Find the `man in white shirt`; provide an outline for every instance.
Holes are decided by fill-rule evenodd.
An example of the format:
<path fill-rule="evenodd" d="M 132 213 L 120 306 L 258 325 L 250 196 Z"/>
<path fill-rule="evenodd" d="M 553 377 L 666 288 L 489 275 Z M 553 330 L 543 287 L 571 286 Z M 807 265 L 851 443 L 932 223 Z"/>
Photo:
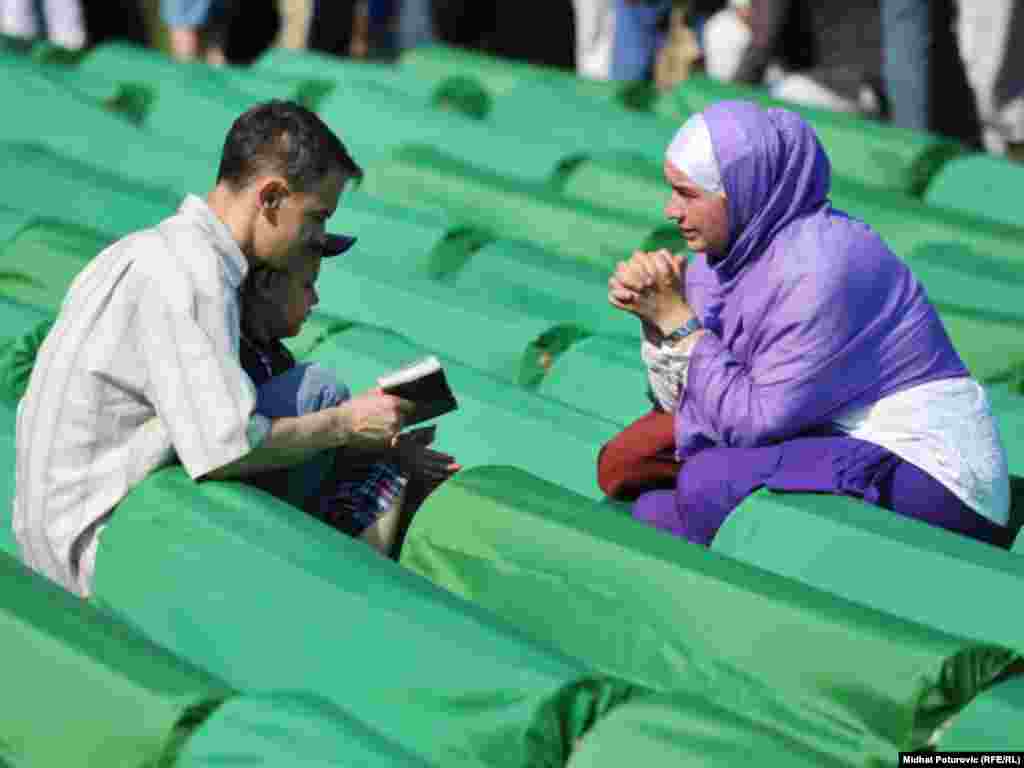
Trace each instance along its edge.
<path fill-rule="evenodd" d="M 206 198 L 187 196 L 178 213 L 156 227 L 130 235 L 102 252 L 73 282 L 51 332 L 40 348 L 27 391 L 18 406 L 13 529 L 25 563 L 75 593 L 89 597 L 100 535 L 119 501 L 152 471 L 178 458 L 193 479 L 229 479 L 301 463 L 318 451 L 344 446 L 375 448 L 393 441 L 411 404 L 372 390 L 339 406 L 292 418 L 268 419 L 255 411 L 255 387 L 239 365 L 239 288 L 250 267 L 260 264 L 279 270 L 297 269 L 308 259 L 343 251 L 349 240 L 324 231 L 347 181 L 362 174 L 340 141 L 315 114 L 295 104 L 275 101 L 253 107 L 236 121 L 227 135 L 216 185 Z"/>

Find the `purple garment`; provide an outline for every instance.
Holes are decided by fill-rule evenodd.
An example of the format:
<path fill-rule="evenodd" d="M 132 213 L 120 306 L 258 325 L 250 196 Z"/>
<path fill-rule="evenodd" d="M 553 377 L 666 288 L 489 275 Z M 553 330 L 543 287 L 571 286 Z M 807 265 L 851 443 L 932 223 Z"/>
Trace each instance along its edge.
<path fill-rule="evenodd" d="M 996 546 L 1008 547 L 1012 537 L 1008 530 L 979 515 L 930 475 L 884 448 L 852 437 L 804 437 L 776 445 L 753 448 L 711 448 L 686 461 L 678 475 L 676 491 L 654 491 L 643 494 L 633 507 L 634 518 L 698 545 L 709 546 L 729 514 L 748 496 L 763 487 L 782 492 L 813 492 L 848 496 Z"/>
<path fill-rule="evenodd" d="M 731 244 L 726 253 L 715 260 L 698 253 L 686 271 L 686 296 L 708 332 L 695 346 L 689 366 L 688 381 L 675 418 L 677 452 L 681 460 L 711 446 L 754 447 L 778 442 L 827 426 L 844 409 L 869 405 L 885 396 L 928 381 L 969 375 L 918 280 L 870 227 L 832 208 L 827 199 L 830 183 L 830 164 L 811 127 L 793 112 L 734 101 L 717 103 L 704 112 L 727 197 Z"/>

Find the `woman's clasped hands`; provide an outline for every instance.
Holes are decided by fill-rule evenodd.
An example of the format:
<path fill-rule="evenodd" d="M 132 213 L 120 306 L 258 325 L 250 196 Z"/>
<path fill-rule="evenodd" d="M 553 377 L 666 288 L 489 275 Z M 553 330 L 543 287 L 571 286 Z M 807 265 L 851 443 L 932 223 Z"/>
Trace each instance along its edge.
<path fill-rule="evenodd" d="M 619 263 L 614 273 L 609 279 L 608 301 L 615 307 L 635 315 L 647 324 L 654 326 L 663 334 L 667 334 L 680 327 L 694 317 L 694 312 L 686 301 L 683 290 L 686 266 L 685 257 L 663 249 L 654 252 L 635 251 L 630 259 Z"/>

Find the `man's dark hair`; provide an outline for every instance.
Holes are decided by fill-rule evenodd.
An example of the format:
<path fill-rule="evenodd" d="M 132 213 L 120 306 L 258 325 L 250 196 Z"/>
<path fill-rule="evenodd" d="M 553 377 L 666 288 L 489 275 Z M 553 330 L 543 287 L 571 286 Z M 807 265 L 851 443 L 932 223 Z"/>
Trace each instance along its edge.
<path fill-rule="evenodd" d="M 274 100 L 253 106 L 235 120 L 226 138 L 216 182 L 225 182 L 235 189 L 242 189 L 260 174 L 274 173 L 281 175 L 298 191 L 308 191 L 331 172 L 336 171 L 346 178 L 360 179 L 364 173 L 351 157 L 342 142 L 315 113 L 293 102 Z"/>

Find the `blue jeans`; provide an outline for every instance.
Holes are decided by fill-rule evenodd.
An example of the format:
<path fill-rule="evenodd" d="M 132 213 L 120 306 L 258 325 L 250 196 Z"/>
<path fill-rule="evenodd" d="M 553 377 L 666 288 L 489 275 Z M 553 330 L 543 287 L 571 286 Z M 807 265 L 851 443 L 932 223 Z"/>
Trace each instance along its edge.
<path fill-rule="evenodd" d="M 664 34 L 658 30 L 659 21 L 671 8 L 671 0 L 659 0 L 655 2 L 628 3 L 624 0 L 615 0 L 615 25 L 610 80 L 644 80 L 650 75 L 656 54 L 664 41 Z"/>
<path fill-rule="evenodd" d="M 892 121 L 896 126 L 921 131 L 929 130 L 929 101 L 930 55 L 932 40 L 929 0 L 881 0 L 883 44 L 883 72 Z"/>
<path fill-rule="evenodd" d="M 339 382 L 332 371 L 319 365 L 306 363 L 298 365 L 262 384 L 257 390 L 256 411 L 270 419 L 299 416 L 329 408 L 350 399 L 351 395 L 349 389 Z M 324 451 L 288 471 L 288 500 L 300 507 L 319 491 L 333 460 L 333 452 Z"/>

